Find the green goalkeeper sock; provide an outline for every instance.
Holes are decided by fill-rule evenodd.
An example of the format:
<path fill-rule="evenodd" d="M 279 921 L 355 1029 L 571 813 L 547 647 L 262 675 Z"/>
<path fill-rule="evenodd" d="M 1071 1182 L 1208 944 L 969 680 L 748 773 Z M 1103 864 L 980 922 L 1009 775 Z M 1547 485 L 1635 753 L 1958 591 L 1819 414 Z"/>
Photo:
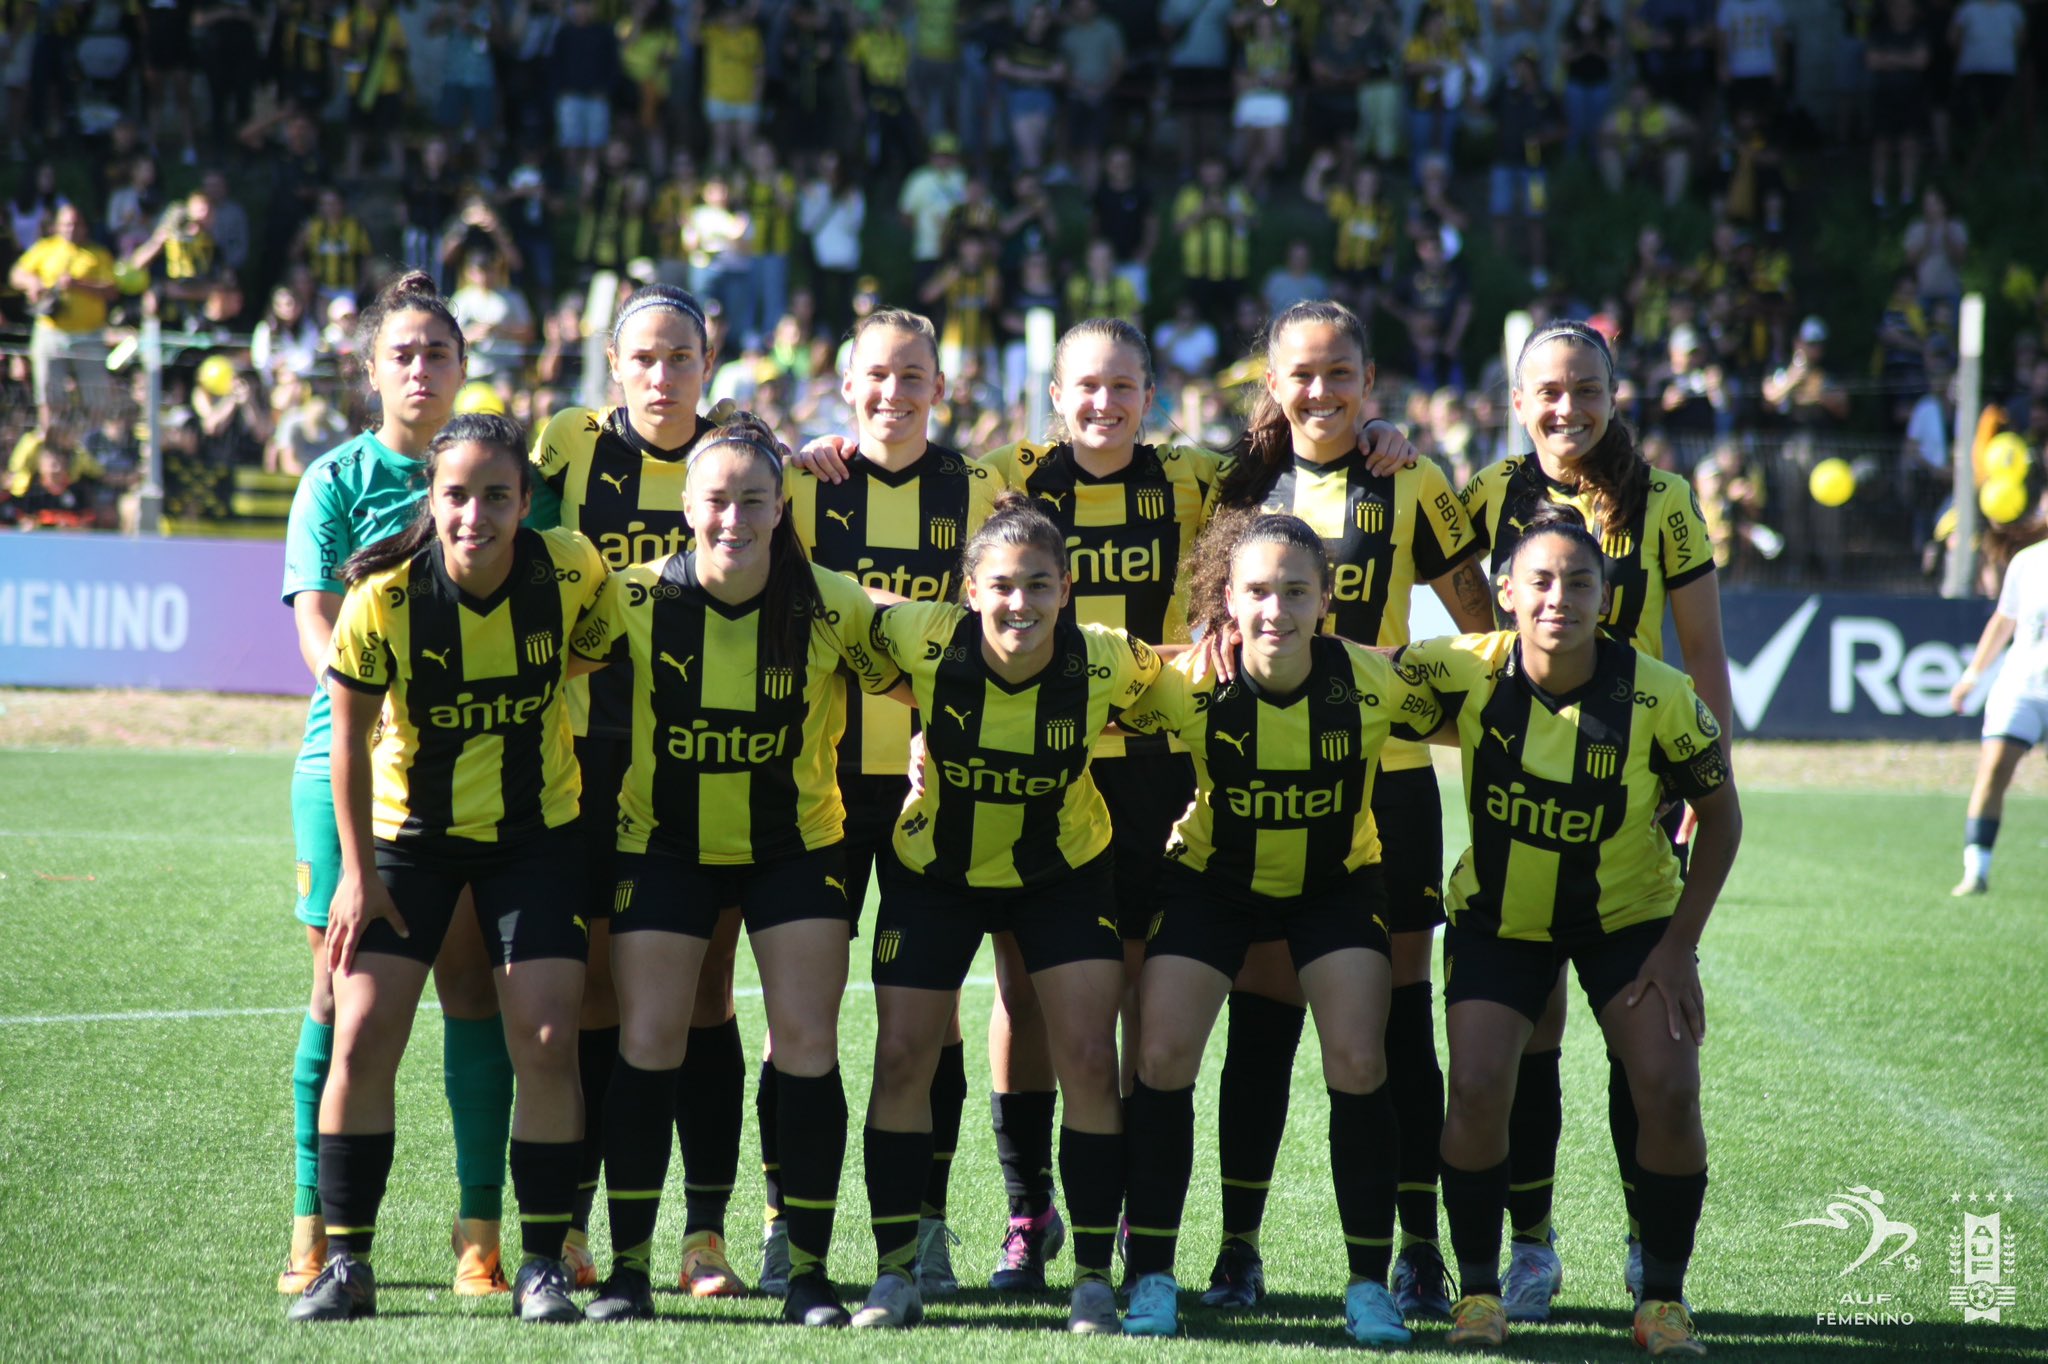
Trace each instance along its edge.
<path fill-rule="evenodd" d="M 501 1220 L 513 1094 L 513 1070 L 506 1048 L 501 1017 L 478 1020 L 444 1017 L 444 1086 L 452 1117 L 460 1198 L 459 1216 L 465 1219 Z"/>
<path fill-rule="evenodd" d="M 295 1187 L 294 1216 L 308 1216 L 321 1212 L 318 1185 L 319 1132 L 318 1118 L 321 1099 L 331 1064 L 334 1030 L 332 1024 L 321 1024 L 308 1015 L 302 1018 L 293 1068 L 295 1162 Z"/>

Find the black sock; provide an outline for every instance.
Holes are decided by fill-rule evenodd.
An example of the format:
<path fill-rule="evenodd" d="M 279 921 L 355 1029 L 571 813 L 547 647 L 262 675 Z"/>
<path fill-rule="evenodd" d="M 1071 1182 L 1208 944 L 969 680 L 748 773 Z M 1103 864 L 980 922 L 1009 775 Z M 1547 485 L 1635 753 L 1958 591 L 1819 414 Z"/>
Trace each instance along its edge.
<path fill-rule="evenodd" d="M 710 1028 L 690 1028 L 685 1059 L 678 1073 L 676 1129 L 684 1164 L 685 1190 L 685 1235 L 707 1230 L 723 1235 L 726 1210 L 736 1179 L 742 1128 L 745 1057 L 736 1016 Z"/>
<path fill-rule="evenodd" d="M 522 1251 L 527 1258 L 560 1259 L 576 1196 L 576 1169 L 581 1146 L 579 1142 L 542 1143 L 513 1138 L 509 1142 L 509 1168 L 520 1217 Z"/>
<path fill-rule="evenodd" d="M 783 1156 L 782 1215 L 788 1228 L 792 1276 L 823 1265 L 830 1245 L 846 1145 L 847 1113 L 840 1070 L 836 1068 L 818 1077 L 778 1076 L 780 1147 Z"/>
<path fill-rule="evenodd" d="M 919 1193 L 931 1159 L 931 1135 L 928 1131 L 912 1132 L 885 1131 L 869 1125 L 864 1130 L 864 1161 L 868 1196 L 879 1271 L 886 1270 L 915 1279 Z"/>
<path fill-rule="evenodd" d="M 318 1185 L 330 1254 L 344 1250 L 357 1260 L 367 1262 L 372 1254 L 375 1225 L 394 1157 L 395 1131 L 370 1134 L 319 1134 Z"/>
<path fill-rule="evenodd" d="M 1520 1058 L 1516 1090 L 1509 1114 L 1510 1178 L 1507 1206 L 1509 1226 L 1514 1239 L 1527 1242 L 1546 1242 L 1550 1231 L 1555 1169 L 1562 1124 L 1562 1098 L 1559 1074 L 1560 1050 L 1526 1053 Z"/>
<path fill-rule="evenodd" d="M 783 1210 L 779 1136 L 779 1099 L 778 1074 L 771 1059 L 764 1059 L 760 1067 L 756 1098 L 757 1127 L 763 1177 L 764 1204 L 770 1222 L 779 1218 Z"/>
<path fill-rule="evenodd" d="M 1219 1088 L 1219 1153 L 1224 1237 L 1256 1244 L 1285 1126 L 1295 1056 L 1307 1010 L 1242 991 L 1229 994 L 1226 1052 Z"/>
<path fill-rule="evenodd" d="M 608 1084 L 618 1057 L 619 1027 L 582 1030 L 578 1040 L 578 1065 L 584 1105 L 585 1131 L 578 1157 L 576 1198 L 570 1226 L 579 1231 L 587 1231 L 593 1201 L 601 1180 L 604 1136 L 603 1115 Z"/>
<path fill-rule="evenodd" d="M 1487 1170 L 1465 1171 L 1444 1160 L 1441 1165 L 1442 1198 L 1462 1294 L 1500 1296 L 1499 1262 L 1502 1214 L 1506 1205 L 1509 1163 L 1505 1160 Z"/>
<path fill-rule="evenodd" d="M 1437 1182 L 1445 1104 L 1443 1073 L 1436 1053 L 1431 983 L 1426 980 L 1392 990 L 1385 1043 L 1389 1094 L 1400 1135 L 1400 1158 L 1397 1208 L 1403 1243 L 1438 1240 Z"/>
<path fill-rule="evenodd" d="M 614 1270 L 625 1268 L 648 1272 L 659 1205 L 670 1158 L 670 1135 L 677 1089 L 677 1069 L 643 1070 L 632 1065 L 619 1055 L 608 1089 L 605 1161 Z"/>
<path fill-rule="evenodd" d="M 1129 1279 L 1148 1273 L 1172 1273 L 1193 1160 L 1195 1086 L 1165 1092 L 1152 1089 L 1139 1080 L 1126 1104 L 1127 1169 L 1126 1213 L 1130 1228 L 1127 1269 Z"/>
<path fill-rule="evenodd" d="M 1124 1190 L 1125 1135 L 1086 1133 L 1063 1125 L 1060 1132 L 1059 1164 L 1061 1181 L 1066 1193 L 1077 1279 L 1087 1277 L 1109 1278 Z"/>
<path fill-rule="evenodd" d="M 1405 1139 L 1396 1122 L 1389 1086 L 1384 1084 L 1367 1095 L 1330 1090 L 1329 1149 L 1339 1215 L 1352 1279 L 1385 1284 L 1391 1259 L 1399 1150 Z"/>
<path fill-rule="evenodd" d="M 1052 1137 L 1057 1095 L 1052 1091 L 993 1092 L 992 1096 L 992 1121 L 997 1151 L 1012 1218 L 1035 1218 L 1045 1213 L 1053 1196 Z"/>
<path fill-rule="evenodd" d="M 1965 842 L 1967 846 L 1976 846 L 1989 850 L 1994 847 L 1999 832 L 2001 818 L 1966 818 L 1965 829 Z"/>
<path fill-rule="evenodd" d="M 1608 1107 L 1610 1131 L 1623 1190 L 1629 1238 L 1639 1238 L 1641 1219 L 1638 1188 L 1640 1171 L 1636 1158 L 1639 1121 L 1623 1062 L 1610 1051 L 1607 1058 L 1609 1066 Z"/>
<path fill-rule="evenodd" d="M 1640 1208 L 1645 1300 L 1681 1301 L 1683 1288 L 1708 1183 L 1706 1169 L 1687 1175 L 1666 1175 L 1639 1168 L 1637 1197 Z"/>
<path fill-rule="evenodd" d="M 967 1088 L 964 1061 L 964 1042 L 942 1046 L 929 1094 L 933 1125 L 933 1154 L 924 1192 L 921 1212 L 924 1217 L 945 1218 L 952 1165 L 960 1133 Z"/>

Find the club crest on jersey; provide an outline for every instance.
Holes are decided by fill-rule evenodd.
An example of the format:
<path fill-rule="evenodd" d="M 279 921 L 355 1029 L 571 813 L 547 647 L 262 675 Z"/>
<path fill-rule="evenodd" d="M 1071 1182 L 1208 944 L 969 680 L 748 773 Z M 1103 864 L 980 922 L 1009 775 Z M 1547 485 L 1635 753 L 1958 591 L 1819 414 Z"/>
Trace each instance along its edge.
<path fill-rule="evenodd" d="M 1619 560 L 1628 558 L 1634 553 L 1635 543 L 1632 533 L 1625 528 L 1605 533 L 1601 537 L 1602 552 L 1606 557 Z"/>
<path fill-rule="evenodd" d="M 1351 748 L 1351 735 L 1344 731 L 1333 731 L 1319 734 L 1317 739 L 1319 752 L 1324 760 L 1330 762 L 1340 762 L 1348 758 Z"/>
<path fill-rule="evenodd" d="M 1614 775 L 1619 757 L 1618 746 L 1603 744 L 1588 745 L 1585 756 L 1586 775 L 1593 780 L 1608 780 Z"/>
<path fill-rule="evenodd" d="M 1141 518 L 1149 520 L 1164 519 L 1167 509 L 1166 490 L 1158 488 L 1141 488 L 1136 491 L 1134 499 L 1136 511 Z"/>
<path fill-rule="evenodd" d="M 897 929 L 886 929 L 877 934 L 874 952 L 874 961 L 879 964 L 886 964 L 895 961 L 900 954 L 902 943 L 902 931 Z"/>
<path fill-rule="evenodd" d="M 1379 534 L 1384 528 L 1386 507 L 1384 502 L 1377 498 L 1365 498 L 1354 504 L 1353 511 L 1354 524 L 1361 533 L 1370 534 Z"/>
<path fill-rule="evenodd" d="M 1052 749 L 1063 749 L 1072 747 L 1076 741 L 1077 733 L 1077 722 L 1072 717 L 1063 717 L 1047 721 L 1045 728 L 1046 747 Z"/>
<path fill-rule="evenodd" d="M 770 699 L 777 700 L 785 699 L 791 694 L 794 685 L 795 669 L 788 667 L 770 667 L 762 669 L 762 686 L 764 694 Z"/>
<path fill-rule="evenodd" d="M 522 646 L 523 653 L 528 662 L 536 666 L 544 665 L 554 658 L 558 647 L 558 642 L 552 634 L 545 632 L 539 632 L 525 636 Z"/>
<path fill-rule="evenodd" d="M 959 524 L 956 519 L 948 517 L 932 517 L 928 523 L 928 537 L 933 549 L 950 550 L 957 547 Z"/>

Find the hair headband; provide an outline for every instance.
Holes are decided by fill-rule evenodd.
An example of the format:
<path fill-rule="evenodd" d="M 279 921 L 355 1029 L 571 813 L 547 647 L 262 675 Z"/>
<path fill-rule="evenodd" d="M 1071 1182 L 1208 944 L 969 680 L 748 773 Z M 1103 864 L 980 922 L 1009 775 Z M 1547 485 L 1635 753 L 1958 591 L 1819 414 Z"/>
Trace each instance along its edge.
<path fill-rule="evenodd" d="M 1610 387 L 1614 384 L 1615 369 L 1613 357 L 1605 337 L 1596 329 L 1585 323 L 1571 320 L 1555 320 L 1532 332 L 1517 355 L 1515 380 L 1518 384 L 1521 364 L 1529 352 L 1539 345 L 1558 338 L 1570 338 L 1595 348 L 1602 357 Z"/>
<path fill-rule="evenodd" d="M 681 313 L 695 322 L 702 334 L 708 336 L 708 328 L 704 312 L 690 295 L 677 291 L 644 291 L 630 299 L 615 321 L 611 339 L 615 350 L 624 326 L 629 319 L 642 312 L 658 309 L 667 309 Z"/>

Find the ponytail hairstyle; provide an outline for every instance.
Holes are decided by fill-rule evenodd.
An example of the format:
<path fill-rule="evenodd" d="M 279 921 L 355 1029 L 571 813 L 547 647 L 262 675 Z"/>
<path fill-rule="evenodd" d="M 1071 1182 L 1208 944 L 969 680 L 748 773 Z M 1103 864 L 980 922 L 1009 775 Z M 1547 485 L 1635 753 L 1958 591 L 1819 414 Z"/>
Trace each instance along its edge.
<path fill-rule="evenodd" d="M 1639 453 L 1634 432 L 1617 413 L 1612 413 L 1604 436 L 1568 472 L 1579 490 L 1591 492 L 1594 512 L 1602 532 L 1631 523 L 1647 505 L 1651 468 Z M 1615 364 L 1607 340 L 1597 329 L 1579 321 L 1555 320 L 1531 332 L 1517 356 L 1513 376 L 1514 387 L 1519 391 L 1526 358 L 1539 346 L 1559 341 L 1595 350 L 1604 365 L 1610 397 L 1615 389 Z"/>
<path fill-rule="evenodd" d="M 383 325 L 393 315 L 411 311 L 426 312 L 445 323 L 453 337 L 458 360 L 466 359 L 466 345 L 463 331 L 448 304 L 440 295 L 432 278 L 422 271 L 414 270 L 403 273 L 385 285 L 367 308 L 361 310 L 353 337 L 353 363 L 360 369 L 366 386 L 370 386 L 376 344 Z"/>
<path fill-rule="evenodd" d="M 928 316 L 907 309 L 897 308 L 879 308 L 855 320 L 848 333 L 846 350 L 850 369 L 854 352 L 860 341 L 869 331 L 884 328 L 905 332 L 921 338 L 930 349 L 934 376 L 942 372 L 937 331 Z"/>
<path fill-rule="evenodd" d="M 1583 549 L 1590 556 L 1597 577 L 1604 586 L 1607 579 L 1607 563 L 1600 541 L 1591 533 L 1575 511 L 1570 508 L 1551 503 L 1539 507 L 1530 517 L 1509 558 L 1507 572 L 1510 576 L 1524 549 L 1540 538 L 1560 537 Z"/>
<path fill-rule="evenodd" d="M 366 577 L 409 561 L 434 540 L 436 533 L 432 505 L 432 488 L 443 454 L 458 445 L 472 443 L 489 447 L 509 457 L 517 469 L 517 486 L 522 499 L 530 494 L 532 479 L 525 432 L 517 422 L 503 414 L 471 413 L 454 415 L 428 445 L 425 462 L 427 493 L 421 498 L 414 521 L 403 530 L 356 550 L 342 565 L 339 576 L 351 587 Z"/>
<path fill-rule="evenodd" d="M 1219 482 L 1218 495 L 1223 506 L 1255 506 L 1262 502 L 1292 459 L 1292 442 L 1289 421 L 1268 388 L 1261 384 L 1246 429 L 1230 452 L 1234 460 Z M 1344 333 L 1359 351 L 1361 365 L 1373 363 L 1366 327 L 1350 308 L 1334 300 L 1307 300 L 1290 305 L 1271 320 L 1253 349 L 1263 352 L 1266 373 L 1271 373 L 1275 349 L 1281 338 L 1296 326 L 1314 323 L 1331 326 Z"/>
<path fill-rule="evenodd" d="M 1291 515 L 1263 513 L 1255 508 L 1238 507 L 1221 510 L 1207 524 L 1180 565 L 1181 581 L 1187 585 L 1187 610 L 1190 630 L 1215 635 L 1231 622 L 1228 595 L 1235 555 L 1241 548 L 1254 543 L 1279 543 L 1308 551 L 1317 566 L 1321 591 L 1327 596 L 1333 585 L 1333 573 L 1323 541 L 1305 522 Z"/>
<path fill-rule="evenodd" d="M 686 290 L 671 285 L 653 284 L 636 289 L 621 305 L 616 315 L 607 346 L 608 351 L 615 360 L 623 327 L 630 318 L 649 311 L 662 310 L 678 313 L 692 322 L 698 331 L 700 351 L 708 352 L 710 342 L 705 312 L 696 298 Z"/>
<path fill-rule="evenodd" d="M 997 496 L 992 513 L 963 548 L 960 561 L 960 601 L 965 606 L 967 586 L 974 576 L 982 559 L 992 546 L 1002 545 L 1038 548 L 1053 558 L 1063 577 L 1069 573 L 1068 553 L 1064 533 L 1027 495 L 1019 491 L 1009 490 Z"/>
<path fill-rule="evenodd" d="M 769 623 L 763 666 L 801 669 L 806 665 L 813 622 L 822 620 L 824 608 L 807 554 L 795 529 L 794 520 L 786 508 L 768 537 L 769 568 L 760 609 L 763 620 Z M 771 428 L 750 413 L 740 413 L 731 421 L 708 434 L 686 456 L 686 480 L 707 454 L 719 450 L 739 453 L 766 467 L 772 475 L 778 499 L 781 495 L 784 462 Z"/>

